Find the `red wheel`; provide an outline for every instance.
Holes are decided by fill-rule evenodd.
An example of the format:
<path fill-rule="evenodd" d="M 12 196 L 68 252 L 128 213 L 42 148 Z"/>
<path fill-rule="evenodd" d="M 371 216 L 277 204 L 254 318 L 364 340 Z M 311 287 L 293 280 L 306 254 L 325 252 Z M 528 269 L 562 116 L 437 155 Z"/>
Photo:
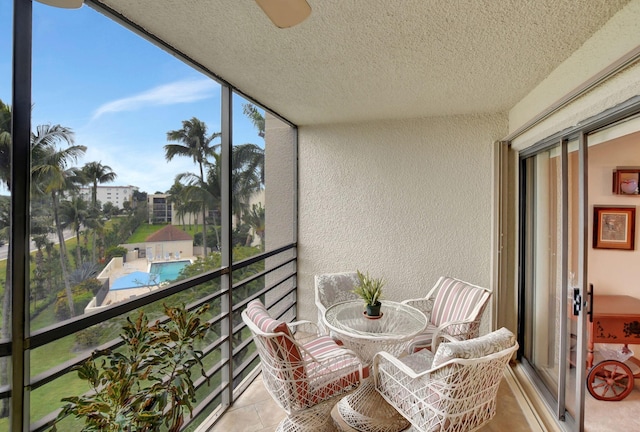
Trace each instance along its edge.
<path fill-rule="evenodd" d="M 587 387 L 589 392 L 595 399 L 607 401 L 618 401 L 623 399 L 630 394 L 634 386 L 634 377 L 632 372 L 626 364 L 615 360 L 605 360 L 594 366 L 589 372 L 587 378 Z"/>

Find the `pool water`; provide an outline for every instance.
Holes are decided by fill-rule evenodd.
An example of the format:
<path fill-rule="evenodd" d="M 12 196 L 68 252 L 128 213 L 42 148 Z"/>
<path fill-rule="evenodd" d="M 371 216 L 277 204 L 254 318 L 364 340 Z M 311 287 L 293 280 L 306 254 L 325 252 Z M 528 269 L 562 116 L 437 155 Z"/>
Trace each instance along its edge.
<path fill-rule="evenodd" d="M 172 281 L 178 278 L 180 272 L 183 268 L 192 263 L 188 260 L 179 261 L 163 262 L 152 263 L 150 267 L 150 274 L 158 274 L 157 282 Z"/>

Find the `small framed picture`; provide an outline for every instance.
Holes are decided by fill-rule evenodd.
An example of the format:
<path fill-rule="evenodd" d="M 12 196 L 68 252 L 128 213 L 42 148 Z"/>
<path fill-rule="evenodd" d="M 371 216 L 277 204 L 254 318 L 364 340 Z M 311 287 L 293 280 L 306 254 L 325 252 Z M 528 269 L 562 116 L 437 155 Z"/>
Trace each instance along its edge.
<path fill-rule="evenodd" d="M 635 206 L 629 207 L 594 206 L 593 231 L 593 248 L 602 249 L 611 249 L 634 250 L 635 230 Z"/>
<path fill-rule="evenodd" d="M 640 181 L 640 169 L 628 168 L 619 168 L 613 171 L 613 193 L 620 195 L 633 195 L 637 196 L 640 195 L 640 191 L 639 187 Z"/>

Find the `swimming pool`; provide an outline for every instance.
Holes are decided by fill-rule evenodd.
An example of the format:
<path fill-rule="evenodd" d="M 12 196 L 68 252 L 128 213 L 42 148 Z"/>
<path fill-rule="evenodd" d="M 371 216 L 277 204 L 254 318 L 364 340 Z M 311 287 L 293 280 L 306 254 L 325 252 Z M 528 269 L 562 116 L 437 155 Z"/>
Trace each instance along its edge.
<path fill-rule="evenodd" d="M 176 279 L 183 268 L 192 262 L 188 260 L 181 260 L 183 261 L 178 261 L 160 262 L 152 263 L 150 267 L 150 274 L 158 274 L 157 282 L 160 283 L 166 281 L 172 281 Z"/>

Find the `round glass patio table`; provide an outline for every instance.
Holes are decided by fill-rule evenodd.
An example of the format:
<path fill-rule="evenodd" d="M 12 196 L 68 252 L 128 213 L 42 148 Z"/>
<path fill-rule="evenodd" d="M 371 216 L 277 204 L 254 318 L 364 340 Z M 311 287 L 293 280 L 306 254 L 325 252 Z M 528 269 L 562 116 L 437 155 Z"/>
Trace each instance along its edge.
<path fill-rule="evenodd" d="M 397 357 L 405 352 L 410 341 L 418 334 L 425 330 L 427 323 L 427 317 L 416 308 L 400 303 L 389 301 L 382 301 L 381 314 L 380 318 L 372 319 L 364 315 L 364 303 L 360 300 L 353 300 L 334 304 L 327 309 L 323 317 L 326 325 L 335 337 L 341 340 L 345 346 L 358 354 L 362 361 L 370 365 L 375 354 L 380 351 L 386 351 Z M 409 422 L 405 419 L 377 393 L 372 377 L 365 380 L 356 390 L 340 400 L 337 405 L 339 414 L 348 425 L 360 431 L 373 432 L 399 432 L 410 426 Z"/>

